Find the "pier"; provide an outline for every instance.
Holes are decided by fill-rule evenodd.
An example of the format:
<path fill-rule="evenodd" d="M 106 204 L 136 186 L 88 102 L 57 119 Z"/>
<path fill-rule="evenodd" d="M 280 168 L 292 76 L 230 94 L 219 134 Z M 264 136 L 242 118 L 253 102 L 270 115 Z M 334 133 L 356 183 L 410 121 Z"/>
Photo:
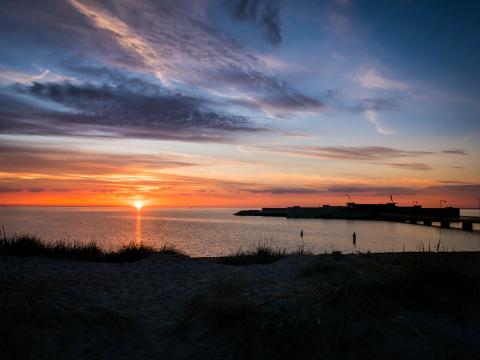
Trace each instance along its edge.
<path fill-rule="evenodd" d="M 473 224 L 480 224 L 480 216 L 460 216 L 460 209 L 452 207 L 436 208 L 424 208 L 420 205 L 408 206 L 406 207 L 398 206 L 394 203 L 378 204 L 358 204 L 350 202 L 345 206 L 335 206 L 325 205 L 317 207 L 305 207 L 295 206 L 283 208 L 263 208 L 260 210 L 243 210 L 236 213 L 237 216 L 261 216 L 276 217 L 299 218 L 339 219 L 385 221 L 389 221 L 430 226 L 437 222 L 443 228 L 450 228 L 452 223 L 461 223 L 461 230 L 473 231 Z"/>
<path fill-rule="evenodd" d="M 452 223 L 461 223 L 461 230 L 473 231 L 473 223 L 480 224 L 480 216 L 469 216 L 447 217 L 431 217 L 427 216 L 407 215 L 382 214 L 383 218 L 378 220 L 402 222 L 413 224 L 419 224 L 427 226 L 432 226 L 433 223 L 439 223 L 441 228 L 450 228 Z"/>

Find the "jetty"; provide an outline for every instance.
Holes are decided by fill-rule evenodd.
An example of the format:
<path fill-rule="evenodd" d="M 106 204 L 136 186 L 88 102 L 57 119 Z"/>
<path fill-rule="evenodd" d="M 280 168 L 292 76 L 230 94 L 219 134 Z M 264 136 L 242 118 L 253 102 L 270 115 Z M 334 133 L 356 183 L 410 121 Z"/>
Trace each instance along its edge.
<path fill-rule="evenodd" d="M 461 216 L 459 208 L 449 206 L 441 208 L 425 208 L 420 205 L 408 206 L 398 206 L 393 202 L 382 204 L 358 204 L 353 202 L 349 202 L 344 206 L 337 206 L 325 205 L 317 207 L 308 207 L 294 206 L 282 208 L 263 208 L 260 210 L 242 210 L 234 214 L 237 216 L 261 216 L 274 217 L 324 219 L 338 219 L 388 221 L 400 222 L 430 226 L 435 223 L 439 223 L 442 228 L 449 228 L 452 223 L 461 223 L 462 230 L 473 230 L 473 223 L 480 223 L 480 216 Z"/>

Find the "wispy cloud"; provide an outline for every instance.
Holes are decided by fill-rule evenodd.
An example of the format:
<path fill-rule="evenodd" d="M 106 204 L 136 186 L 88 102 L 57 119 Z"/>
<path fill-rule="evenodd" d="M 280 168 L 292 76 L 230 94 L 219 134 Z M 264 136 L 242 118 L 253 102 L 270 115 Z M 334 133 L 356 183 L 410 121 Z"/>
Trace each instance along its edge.
<path fill-rule="evenodd" d="M 201 6 L 191 6 L 190 2 L 183 1 L 171 2 L 130 1 L 126 0 L 122 2 L 122 12 L 113 6 L 98 3 L 94 5 L 78 0 L 69 0 L 72 7 L 85 16 L 96 29 L 91 32 L 100 30 L 118 45 L 115 49 L 117 53 L 112 55 L 112 49 L 107 53 L 97 48 L 103 58 L 136 71 L 150 71 L 168 87 L 178 83 L 187 83 L 213 92 L 217 96 L 223 96 L 255 109 L 272 113 L 275 108 L 279 106 L 292 112 L 301 111 L 321 110 L 323 106 L 322 102 L 304 95 L 287 82 L 272 75 L 261 61 L 247 52 L 232 39 L 208 23 Z M 240 2 L 232 5 L 235 13 L 248 18 L 259 16 L 260 22 L 268 31 L 269 36 L 275 37 L 274 20 L 277 9 L 272 5 L 251 3 L 246 10 Z M 128 61 L 121 61 L 125 54 Z M 84 28 L 83 32 L 90 31 Z"/>
<path fill-rule="evenodd" d="M 460 155 L 467 155 L 467 152 L 465 150 L 461 149 L 449 149 L 448 150 L 444 150 L 441 152 L 445 154 Z"/>
<path fill-rule="evenodd" d="M 74 78 L 67 76 L 63 76 L 44 68 L 36 67 L 37 73 L 28 73 L 20 71 L 5 67 L 0 67 L 0 84 L 5 85 L 10 85 L 16 83 L 20 83 L 29 84 L 34 81 L 59 81 L 74 80 Z"/>
<path fill-rule="evenodd" d="M 457 185 L 473 185 L 473 183 L 469 182 L 467 182 L 459 180 L 442 180 L 438 182 L 442 184 Z"/>
<path fill-rule="evenodd" d="M 275 195 L 302 194 L 321 194 L 327 192 L 323 188 L 317 187 L 282 187 L 278 186 L 274 187 L 267 187 L 247 188 L 243 188 L 239 190 L 255 194 L 271 194 Z"/>
<path fill-rule="evenodd" d="M 411 151 L 387 147 L 374 146 L 356 147 L 341 147 L 343 146 L 331 147 L 305 146 L 289 146 L 285 147 L 260 147 L 254 148 L 259 150 L 283 153 L 295 156 L 318 157 L 328 159 L 351 160 L 379 161 L 396 158 L 415 157 L 426 155 L 431 155 L 436 153 L 429 151 Z"/>
<path fill-rule="evenodd" d="M 396 90 L 406 90 L 410 87 L 407 84 L 401 81 L 390 79 L 378 73 L 376 69 L 372 68 L 373 69 L 365 69 L 360 71 L 354 75 L 354 80 L 362 86 L 368 89 L 373 89 Z"/>
<path fill-rule="evenodd" d="M 464 192 L 477 194 L 480 193 L 480 184 L 449 184 L 445 185 L 439 185 L 427 187 L 425 190 L 430 192 L 441 193 Z"/>
<path fill-rule="evenodd" d="M 380 122 L 378 113 L 375 109 L 371 108 L 370 108 L 366 110 L 365 111 L 365 116 L 370 123 L 374 124 L 376 129 L 377 133 L 387 135 L 395 133 L 393 132 L 395 131 L 388 130 L 383 127 Z"/>
<path fill-rule="evenodd" d="M 23 191 L 23 190 L 19 188 L 15 188 L 9 187 L 0 186 L 0 193 L 14 193 Z"/>
<path fill-rule="evenodd" d="M 334 193 L 347 193 L 351 194 L 358 193 L 366 193 L 374 195 L 396 194 L 398 195 L 402 194 L 404 195 L 408 195 L 417 193 L 419 189 L 401 186 L 362 185 L 341 185 L 339 186 L 333 186 L 328 188 L 328 191 Z"/>
<path fill-rule="evenodd" d="M 387 163 L 388 166 L 401 169 L 405 169 L 419 171 L 427 171 L 432 170 L 432 167 L 426 164 L 422 163 Z"/>
<path fill-rule="evenodd" d="M 391 97 L 393 96 L 385 97 L 369 97 L 357 100 L 350 101 L 349 104 L 335 102 L 335 96 L 331 96 L 334 101 L 334 106 L 339 109 L 355 113 L 363 113 L 366 119 L 375 126 L 377 133 L 384 134 L 394 134 L 393 130 L 385 129 L 380 120 L 380 112 L 394 110 L 398 108 L 401 99 L 399 96 Z"/>
<path fill-rule="evenodd" d="M 37 147 L 8 143 L 0 144 L 0 151 L 3 155 L 0 159 L 0 167 L 4 173 L 19 174 L 35 174 L 40 177 L 63 177 L 78 174 L 82 176 L 110 175 L 121 174 L 142 175 L 155 174 L 162 170 L 196 165 L 197 164 L 184 158 L 167 154 L 120 154 L 82 151 L 78 150 L 68 150 L 56 147 Z"/>

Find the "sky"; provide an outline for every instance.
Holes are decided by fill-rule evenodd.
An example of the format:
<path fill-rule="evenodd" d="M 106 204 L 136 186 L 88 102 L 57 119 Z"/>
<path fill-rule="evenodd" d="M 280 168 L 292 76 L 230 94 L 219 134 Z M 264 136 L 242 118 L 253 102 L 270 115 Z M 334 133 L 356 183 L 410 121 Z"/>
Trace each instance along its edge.
<path fill-rule="evenodd" d="M 193 0 L 41 0 L 2 0 L 0 7 L 0 205 L 130 205 L 139 200 L 150 206 L 268 207 L 273 206 L 344 204 L 350 196 L 354 202 L 385 203 L 392 198 L 401 205 L 479 207 L 480 199 L 480 4 L 473 1 L 433 1 Z"/>

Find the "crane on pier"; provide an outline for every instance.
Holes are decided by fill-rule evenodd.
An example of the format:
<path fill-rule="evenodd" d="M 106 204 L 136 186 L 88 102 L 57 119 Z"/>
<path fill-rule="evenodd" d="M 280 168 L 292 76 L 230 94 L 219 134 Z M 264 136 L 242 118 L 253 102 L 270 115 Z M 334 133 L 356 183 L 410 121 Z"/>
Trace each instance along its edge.
<path fill-rule="evenodd" d="M 390 198 L 390 203 L 392 204 L 396 204 L 394 205 L 398 204 L 395 202 L 392 194 L 389 194 Z"/>
<path fill-rule="evenodd" d="M 349 193 L 345 193 L 345 196 L 346 194 L 348 200 L 347 205 L 354 204 L 354 203 Z"/>

